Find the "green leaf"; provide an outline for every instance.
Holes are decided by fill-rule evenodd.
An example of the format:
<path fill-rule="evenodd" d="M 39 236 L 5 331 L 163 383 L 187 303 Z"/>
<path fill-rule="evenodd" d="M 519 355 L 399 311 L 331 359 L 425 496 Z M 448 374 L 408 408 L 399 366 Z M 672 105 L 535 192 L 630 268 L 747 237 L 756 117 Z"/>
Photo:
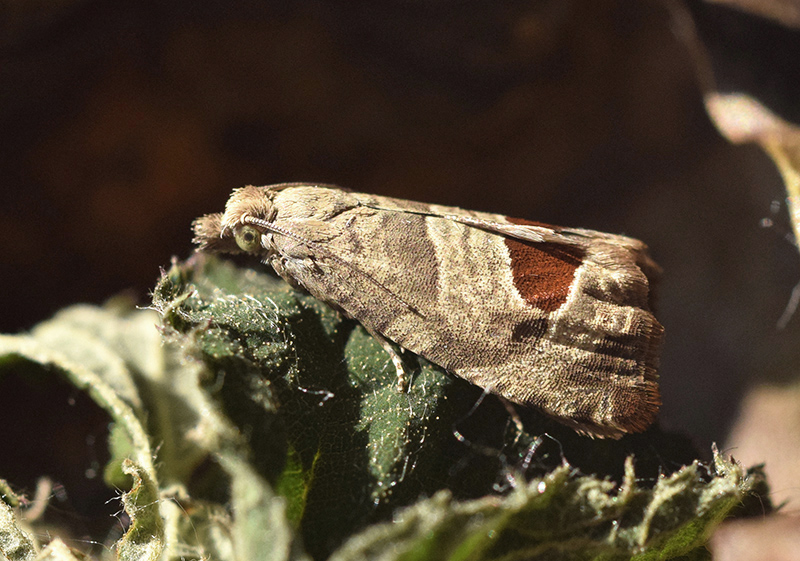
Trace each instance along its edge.
<path fill-rule="evenodd" d="M 159 315 L 152 311 L 134 311 L 114 306 L 104 309 L 88 306 L 74 306 L 34 329 L 31 335 L 0 336 L 0 374 L 17 367 L 22 359 L 30 365 L 24 372 L 46 378 L 56 372 L 87 393 L 109 413 L 115 424 L 111 432 L 112 467 L 107 472 L 114 483 L 130 489 L 121 499 L 132 523 L 116 547 L 120 560 L 191 559 L 250 559 L 250 553 L 265 543 L 284 543 L 283 550 L 269 548 L 269 559 L 304 559 L 281 504 L 270 500 L 273 495 L 265 482 L 258 491 L 263 500 L 247 502 L 246 498 L 258 488 L 259 477 L 247 462 L 250 452 L 237 428 L 224 417 L 203 384 L 215 380 L 180 342 L 164 342 L 158 330 Z M 272 523 L 261 533 L 244 530 L 253 527 L 253 520 L 268 520 Z M 233 513 L 225 506 L 232 499 Z"/>
<path fill-rule="evenodd" d="M 238 458 L 226 456 L 220 459 L 232 477 L 232 505 L 236 523 L 233 528 L 233 537 L 237 559 L 245 560 L 249 559 L 302 560 L 309 559 L 295 538 L 291 527 L 287 524 L 286 499 L 274 493 L 270 485 L 245 462 Z"/>
<path fill-rule="evenodd" d="M 745 472 L 740 466 L 715 454 L 716 471 L 709 482 L 703 474 L 704 469 L 697 461 L 668 477 L 660 479 L 652 489 L 637 486 L 631 461 L 627 462 L 627 473 L 621 486 L 595 478 L 580 475 L 566 465 L 514 489 L 507 496 L 455 502 L 448 491 L 441 491 L 431 498 L 399 512 L 391 523 L 377 524 L 352 537 L 331 557 L 330 561 L 404 561 L 561 559 L 565 560 L 668 559 L 687 554 L 704 545 L 709 530 L 752 489 L 761 474 Z"/>
<path fill-rule="evenodd" d="M 160 501 L 159 491 L 155 482 L 151 479 L 150 474 L 132 461 L 125 459 L 122 468 L 124 473 L 132 476 L 133 482 L 131 490 L 123 496 L 123 503 L 131 521 L 129 529 L 117 544 L 117 548 L 120 559 L 134 559 L 144 561 L 155 561 L 159 559 L 165 546 L 164 525 L 164 519 L 159 508 Z"/>

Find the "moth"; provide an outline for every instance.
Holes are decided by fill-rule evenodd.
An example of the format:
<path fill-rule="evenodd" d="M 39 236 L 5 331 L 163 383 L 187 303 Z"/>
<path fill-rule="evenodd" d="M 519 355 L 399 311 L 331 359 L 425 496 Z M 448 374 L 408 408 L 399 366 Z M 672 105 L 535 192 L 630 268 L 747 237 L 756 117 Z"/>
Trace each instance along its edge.
<path fill-rule="evenodd" d="M 398 372 L 399 388 L 408 389 L 408 378 L 393 342 L 466 380 L 519 405 L 534 407 L 586 436 L 616 438 L 648 428 L 661 404 L 656 372 L 664 329 L 650 310 L 651 280 L 660 272 L 643 243 L 633 238 L 582 229 L 559 227 L 506 216 L 354 192 L 332 186 L 291 183 L 262 187 L 249 186 L 233 191 L 223 214 L 210 214 L 196 220 L 193 226 L 198 250 L 253 254 L 269 265 L 293 287 L 304 290 L 349 317 L 357 319 L 388 351 Z"/>

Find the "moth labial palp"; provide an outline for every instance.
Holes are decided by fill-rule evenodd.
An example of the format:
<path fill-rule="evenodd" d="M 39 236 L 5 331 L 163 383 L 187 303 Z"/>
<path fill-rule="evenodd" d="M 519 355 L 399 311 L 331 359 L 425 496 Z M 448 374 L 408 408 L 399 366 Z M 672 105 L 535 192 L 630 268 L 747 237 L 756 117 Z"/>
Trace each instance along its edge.
<path fill-rule="evenodd" d="M 332 186 L 286 184 L 263 187 L 249 186 L 233 191 L 224 213 L 208 215 L 195 221 L 195 240 L 200 250 L 252 254 L 271 264 L 281 277 L 359 322 L 387 349 L 398 372 L 398 386 L 405 391 L 410 383 L 402 361 L 391 343 L 421 356 L 460 377 L 518 405 L 535 408 L 586 436 L 615 438 L 644 430 L 653 422 L 661 404 L 657 372 L 663 329 L 650 310 L 651 283 L 659 271 L 642 242 L 628 237 L 574 228 L 563 228 L 501 215 L 346 191 Z"/>

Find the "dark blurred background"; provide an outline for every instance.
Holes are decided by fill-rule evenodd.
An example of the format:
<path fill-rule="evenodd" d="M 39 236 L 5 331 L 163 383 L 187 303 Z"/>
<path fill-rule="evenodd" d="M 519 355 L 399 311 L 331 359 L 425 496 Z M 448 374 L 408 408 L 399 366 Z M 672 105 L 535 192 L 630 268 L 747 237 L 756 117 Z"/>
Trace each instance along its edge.
<path fill-rule="evenodd" d="M 658 314 L 667 329 L 662 366 L 663 427 L 691 433 L 701 447 L 723 439 L 743 389 L 764 379 L 789 380 L 800 361 L 800 319 L 779 330 L 775 326 L 800 275 L 777 171 L 759 148 L 731 146 L 717 134 L 705 112 L 697 79 L 697 61 L 682 38 L 686 16 L 695 19 L 722 87 L 761 89 L 775 111 L 798 112 L 794 81 L 785 78 L 798 67 L 797 36 L 776 23 L 712 5 L 629 1 L 373 2 L 283 2 L 64 0 L 57 2 L 7 2 L 0 13 L 0 298 L 0 331 L 26 330 L 71 302 L 98 302 L 127 290 L 144 306 L 161 267 L 191 254 L 191 219 L 221 209 L 233 187 L 295 180 L 329 182 L 364 191 L 509 214 L 530 219 L 628 234 L 645 240 L 664 270 Z"/>

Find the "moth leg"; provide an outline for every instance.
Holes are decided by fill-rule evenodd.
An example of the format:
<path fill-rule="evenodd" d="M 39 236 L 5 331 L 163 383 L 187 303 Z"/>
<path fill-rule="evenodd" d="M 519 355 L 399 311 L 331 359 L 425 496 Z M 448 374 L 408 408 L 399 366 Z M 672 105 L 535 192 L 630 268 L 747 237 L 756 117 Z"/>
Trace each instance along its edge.
<path fill-rule="evenodd" d="M 409 389 L 409 377 L 401 357 L 393 344 L 380 334 L 366 326 L 363 326 L 366 330 L 383 348 L 389 355 L 395 367 L 397 376 L 397 382 L 398 392 L 407 393 Z"/>
<path fill-rule="evenodd" d="M 494 394 L 499 398 L 515 426 L 516 430 L 516 435 L 513 442 L 514 446 L 517 443 L 524 431 L 524 426 L 514 404 L 504 397 L 498 394 Z"/>

